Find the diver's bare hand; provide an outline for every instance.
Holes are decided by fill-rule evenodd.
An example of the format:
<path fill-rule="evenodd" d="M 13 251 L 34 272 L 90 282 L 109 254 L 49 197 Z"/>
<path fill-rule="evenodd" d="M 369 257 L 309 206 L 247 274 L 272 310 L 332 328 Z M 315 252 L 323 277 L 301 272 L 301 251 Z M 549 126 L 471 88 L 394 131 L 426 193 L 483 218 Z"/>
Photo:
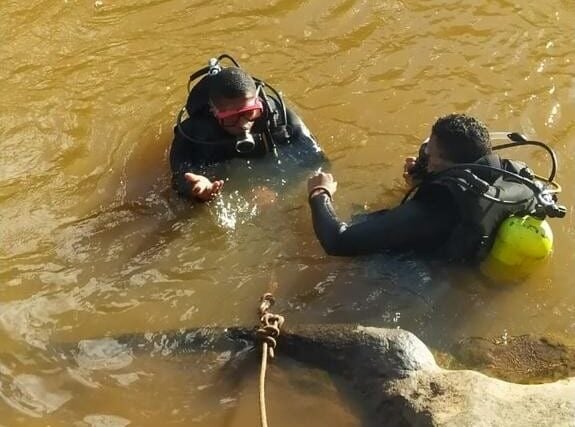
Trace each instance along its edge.
<path fill-rule="evenodd" d="M 334 179 L 332 174 L 320 172 L 309 179 L 307 184 L 308 194 L 310 198 L 322 192 L 327 192 L 330 197 L 337 191 L 337 183 Z"/>
<path fill-rule="evenodd" d="M 192 173 L 186 173 L 185 176 L 186 181 L 190 184 L 190 191 L 191 195 L 198 199 L 202 201 L 207 201 L 212 199 L 219 193 L 223 186 L 224 182 L 223 180 L 216 180 L 212 182 L 207 178 L 205 176 Z"/>

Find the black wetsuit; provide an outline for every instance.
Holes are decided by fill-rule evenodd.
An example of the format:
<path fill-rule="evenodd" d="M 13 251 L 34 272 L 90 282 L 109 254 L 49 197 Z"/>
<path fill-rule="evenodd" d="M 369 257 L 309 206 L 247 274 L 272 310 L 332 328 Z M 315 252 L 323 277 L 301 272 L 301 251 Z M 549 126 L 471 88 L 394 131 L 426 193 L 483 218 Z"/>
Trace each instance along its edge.
<path fill-rule="evenodd" d="M 361 220 L 347 224 L 340 221 L 335 213 L 329 196 L 323 192 L 310 200 L 313 224 L 316 235 L 325 251 L 330 255 L 349 256 L 370 254 L 390 250 L 432 252 L 444 245 L 449 238 L 452 226 L 457 220 L 457 210 L 450 192 L 445 187 L 438 185 L 431 185 L 416 194 L 414 198 L 392 209 L 374 212 L 364 216 Z"/>
<path fill-rule="evenodd" d="M 176 126 L 174 130 L 175 134 L 170 153 L 170 159 L 173 187 L 183 196 L 189 196 L 189 185 L 185 179 L 184 174 L 190 172 L 206 175 L 211 179 L 216 178 L 221 179 L 226 177 L 214 176 L 213 166 L 234 158 L 255 159 L 259 158 L 272 157 L 272 147 L 277 153 L 277 167 L 272 173 L 281 175 L 286 167 L 293 166 L 300 168 L 308 168 L 316 167 L 325 160 L 323 152 L 314 138 L 298 116 L 287 108 L 287 129 L 289 138 L 279 135 L 273 136 L 268 126 L 266 116 L 268 112 L 254 122 L 251 133 L 264 138 L 256 138 L 257 143 L 255 149 L 248 153 L 239 153 L 235 148 L 235 141 L 232 136 L 225 131 L 211 113 L 206 105 L 197 109 L 191 117 L 183 121 L 181 125 L 183 132 Z M 274 99 L 270 99 L 271 104 L 275 105 Z M 185 134 L 198 141 L 190 140 Z"/>
<path fill-rule="evenodd" d="M 318 194 L 310 200 L 314 228 L 317 236 L 327 253 L 333 255 L 351 256 L 393 250 L 427 252 L 439 257 L 456 261 L 471 262 L 481 261 L 489 252 L 499 224 L 511 215 L 524 215 L 532 213 L 537 203 L 536 194 L 531 187 L 503 173 L 507 171 L 520 178 L 529 180 L 533 178 L 532 172 L 524 163 L 501 158 L 493 153 L 479 159 L 473 164 L 455 166 L 440 173 L 426 176 L 412 199 L 394 208 L 377 212 L 364 216 L 363 221 L 347 225 L 339 221 L 333 209 L 329 195 Z"/>

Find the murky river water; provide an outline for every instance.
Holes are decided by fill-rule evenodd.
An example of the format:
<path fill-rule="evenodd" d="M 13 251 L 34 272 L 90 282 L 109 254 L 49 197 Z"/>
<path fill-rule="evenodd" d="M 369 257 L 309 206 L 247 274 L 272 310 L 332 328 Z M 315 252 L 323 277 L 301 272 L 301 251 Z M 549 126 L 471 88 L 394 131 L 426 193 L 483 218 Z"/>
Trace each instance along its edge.
<path fill-rule="evenodd" d="M 495 0 L 443 1 L 283 0 L 240 2 L 178 0 L 6 1 L 0 10 L 0 85 L 2 96 L 0 115 L 0 426 L 255 425 L 257 421 L 256 369 L 241 377 L 221 378 L 222 355 L 177 357 L 111 355 L 105 348 L 88 351 L 93 357 L 69 363 L 47 351 L 53 343 L 91 337 L 212 325 L 255 324 L 254 310 L 263 291 L 273 289 L 287 322 L 354 322 L 414 330 L 431 348 L 443 350 L 460 337 L 531 333 L 568 337 L 575 334 L 575 285 L 571 269 L 575 261 L 573 171 L 575 144 L 575 44 L 573 40 L 575 3 L 570 0 L 544 2 Z M 287 188 L 275 205 L 261 210 L 232 197 L 211 206 L 190 206 L 170 194 L 167 155 L 175 116 L 185 99 L 188 74 L 222 52 L 233 54 L 247 70 L 280 88 L 321 142 L 341 186 L 335 202 L 342 216 L 397 203 L 403 191 L 401 176 L 403 158 L 415 151 L 437 116 L 456 111 L 477 115 L 493 130 L 515 130 L 548 142 L 561 160 L 557 179 L 566 188 L 561 201 L 570 209 L 566 219 L 550 221 L 556 236 L 555 253 L 549 265 L 518 287 L 494 287 L 472 272 L 434 266 L 410 256 L 384 256 L 355 260 L 326 257 L 313 236 L 303 183 Z M 274 426 L 306 425 L 360 425 L 360 419 L 326 374 L 284 361 L 272 369 L 269 382 L 270 422 Z M 546 175 L 548 158 L 540 149 L 526 149 L 509 154 L 527 162 Z"/>

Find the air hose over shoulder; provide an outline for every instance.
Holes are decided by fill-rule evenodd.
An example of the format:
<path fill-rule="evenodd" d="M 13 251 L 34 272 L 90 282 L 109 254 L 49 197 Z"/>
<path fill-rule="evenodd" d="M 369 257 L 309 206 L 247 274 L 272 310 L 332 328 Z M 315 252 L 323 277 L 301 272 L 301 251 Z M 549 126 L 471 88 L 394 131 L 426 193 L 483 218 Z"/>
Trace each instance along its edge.
<path fill-rule="evenodd" d="M 545 178 L 531 173 L 527 167 L 524 168 L 530 172 L 524 173 L 516 173 L 506 169 L 486 164 L 472 163 L 456 164 L 439 173 L 433 175 L 431 179 L 457 180 L 459 184 L 466 187 L 479 196 L 501 204 L 522 204 L 527 200 L 506 200 L 487 194 L 491 184 L 477 176 L 490 172 L 497 175 L 506 177 L 510 180 L 524 185 L 532 190 L 537 200 L 537 210 L 532 213 L 544 218 L 548 216 L 561 218 L 565 216 L 567 210 L 564 206 L 557 204 L 557 195 L 563 188 L 554 180 L 558 166 L 556 154 L 547 144 L 537 141 L 528 140 L 519 133 L 506 133 L 507 137 L 514 142 L 495 146 L 492 151 L 525 145 L 534 145 L 544 148 L 550 155 L 552 165 L 549 177 Z M 405 196 L 401 203 L 406 201 L 420 185 L 412 188 Z M 421 157 L 423 149 L 419 151 Z"/>

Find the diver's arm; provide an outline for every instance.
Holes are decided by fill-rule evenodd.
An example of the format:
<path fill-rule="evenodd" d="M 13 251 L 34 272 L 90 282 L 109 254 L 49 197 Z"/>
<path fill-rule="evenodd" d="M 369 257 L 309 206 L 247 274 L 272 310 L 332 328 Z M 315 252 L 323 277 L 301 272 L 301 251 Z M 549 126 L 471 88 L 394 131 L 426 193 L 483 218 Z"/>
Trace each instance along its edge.
<path fill-rule="evenodd" d="M 182 196 L 187 197 L 191 197 L 190 186 L 185 176 L 186 172 L 192 172 L 193 164 L 193 154 L 188 144 L 176 128 L 174 134 L 174 139 L 171 146 L 170 153 L 170 166 L 172 173 L 172 187 Z"/>
<path fill-rule="evenodd" d="M 369 215 L 364 222 L 347 225 L 339 220 L 333 207 L 330 196 L 326 192 L 321 192 L 310 198 L 313 226 L 317 237 L 325 251 L 330 255 L 343 256 L 363 255 L 381 252 L 388 249 L 403 250 L 417 250 L 428 249 L 438 245 L 446 238 L 454 221 L 454 213 L 449 209 L 442 208 L 416 200 L 411 200 L 397 207 L 377 215 Z"/>
<path fill-rule="evenodd" d="M 309 168 L 317 167 L 323 163 L 327 162 L 325 155 L 314 136 L 303 122 L 291 109 L 287 108 L 286 110 L 288 127 L 290 134 L 290 140 L 294 147 L 298 158 L 299 164 L 304 167 Z"/>
<path fill-rule="evenodd" d="M 172 172 L 172 184 L 175 190 L 182 196 L 191 199 L 193 198 L 202 201 L 207 201 L 214 197 L 221 189 L 223 185 L 223 180 L 216 180 L 212 181 L 201 172 L 202 168 L 200 163 L 194 160 L 199 158 L 198 153 L 194 151 L 194 147 L 180 133 L 176 127 L 174 139 L 170 151 L 170 165 Z"/>

